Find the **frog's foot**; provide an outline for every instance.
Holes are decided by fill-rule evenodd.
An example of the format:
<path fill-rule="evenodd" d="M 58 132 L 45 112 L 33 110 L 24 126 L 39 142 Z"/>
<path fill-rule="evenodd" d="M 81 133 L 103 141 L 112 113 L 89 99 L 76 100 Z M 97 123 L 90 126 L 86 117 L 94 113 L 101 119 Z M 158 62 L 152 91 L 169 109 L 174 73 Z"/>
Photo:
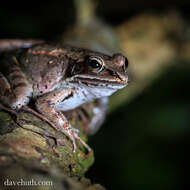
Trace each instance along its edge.
<path fill-rule="evenodd" d="M 4 110 L 11 113 L 12 114 L 16 116 L 17 116 L 17 112 L 13 110 L 12 109 L 7 107 L 0 103 L 0 110 Z"/>
<path fill-rule="evenodd" d="M 76 133 L 79 134 L 81 132 L 79 130 L 71 126 L 68 128 L 72 130 Z"/>
<path fill-rule="evenodd" d="M 89 151 L 87 152 L 91 152 L 92 150 L 80 137 L 77 133 L 75 136 L 75 138 L 79 140 L 82 145 Z"/>
<path fill-rule="evenodd" d="M 39 118 L 46 122 L 55 129 L 57 130 L 57 128 L 54 123 L 51 122 L 51 121 L 41 114 L 32 109 L 27 106 L 22 106 L 22 108 L 21 109 L 25 111 L 27 111 L 33 114 Z"/>
<path fill-rule="evenodd" d="M 70 125 L 67 128 L 63 129 L 60 130 L 56 125 L 44 116 L 41 114 L 32 109 L 27 106 L 22 106 L 21 110 L 27 111 L 33 114 L 41 119 L 46 122 L 55 129 L 62 132 L 69 137 L 73 144 L 73 152 L 76 152 L 76 148 L 77 148 L 76 144 L 75 139 L 78 139 L 89 152 L 91 151 L 91 148 L 80 138 L 79 133 L 80 131 L 79 130 L 75 128 Z"/>
<path fill-rule="evenodd" d="M 92 151 L 90 147 L 80 138 L 79 134 L 79 130 L 75 128 L 74 128 L 71 126 L 69 126 L 69 127 L 61 131 L 65 134 L 67 134 L 68 138 L 69 137 L 73 144 L 73 150 L 74 154 L 76 152 L 76 148 L 77 148 L 75 139 L 79 140 L 82 145 L 89 151 L 87 152 L 91 152 Z M 65 131 L 66 129 L 66 133 Z"/>

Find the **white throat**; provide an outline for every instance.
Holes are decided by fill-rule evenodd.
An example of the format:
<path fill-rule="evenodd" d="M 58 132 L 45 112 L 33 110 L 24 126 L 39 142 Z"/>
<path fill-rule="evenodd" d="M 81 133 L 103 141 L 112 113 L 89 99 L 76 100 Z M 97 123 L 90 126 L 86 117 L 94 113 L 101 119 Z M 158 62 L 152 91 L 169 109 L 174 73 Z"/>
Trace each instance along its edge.
<path fill-rule="evenodd" d="M 89 102 L 95 99 L 96 99 L 112 95 L 117 89 L 116 89 L 105 87 L 98 86 L 98 87 L 91 86 L 87 86 L 82 84 L 72 84 L 72 87 L 74 87 L 75 91 L 72 97 L 71 97 L 56 105 L 56 108 L 59 110 L 66 111 L 71 110 L 87 102 Z"/>

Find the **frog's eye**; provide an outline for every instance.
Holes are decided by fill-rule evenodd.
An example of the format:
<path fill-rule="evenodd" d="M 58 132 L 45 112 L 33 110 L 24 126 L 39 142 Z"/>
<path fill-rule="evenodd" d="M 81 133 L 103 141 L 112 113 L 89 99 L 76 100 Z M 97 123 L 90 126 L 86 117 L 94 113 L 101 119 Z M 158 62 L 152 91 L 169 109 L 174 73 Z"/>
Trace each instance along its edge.
<path fill-rule="evenodd" d="M 103 67 L 103 60 L 101 58 L 97 57 L 90 57 L 88 61 L 88 66 L 90 71 L 93 72 L 98 73 L 102 71 Z"/>

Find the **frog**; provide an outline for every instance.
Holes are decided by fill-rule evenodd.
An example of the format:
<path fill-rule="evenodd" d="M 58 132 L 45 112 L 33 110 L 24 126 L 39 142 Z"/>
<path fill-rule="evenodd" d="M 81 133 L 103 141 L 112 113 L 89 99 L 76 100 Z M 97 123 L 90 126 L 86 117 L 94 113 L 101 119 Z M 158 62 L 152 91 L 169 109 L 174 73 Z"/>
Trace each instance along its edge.
<path fill-rule="evenodd" d="M 77 148 L 76 141 L 77 139 L 90 153 L 91 149 L 88 144 L 81 139 L 79 131 L 71 125 L 71 124 L 64 113 L 81 107 L 90 102 L 97 100 L 99 101 L 101 106 L 97 107 L 94 110 L 96 117 L 91 121 L 90 126 L 100 125 L 104 116 L 104 111 L 101 112 L 107 104 L 107 98 L 117 91 L 127 86 L 128 84 L 128 59 L 120 53 L 116 53 L 112 55 L 107 55 L 103 53 L 63 44 L 40 41 L 18 42 L 9 40 L 4 43 L 6 48 L 0 48 L 0 106 L 2 109 L 18 111 L 23 108 L 27 108 L 31 101 L 34 104 L 36 111 L 29 108 L 28 109 L 44 120 L 48 122 L 58 131 L 62 132 L 71 140 L 73 147 L 73 151 L 75 154 Z M 15 45 L 10 46 L 11 42 Z"/>

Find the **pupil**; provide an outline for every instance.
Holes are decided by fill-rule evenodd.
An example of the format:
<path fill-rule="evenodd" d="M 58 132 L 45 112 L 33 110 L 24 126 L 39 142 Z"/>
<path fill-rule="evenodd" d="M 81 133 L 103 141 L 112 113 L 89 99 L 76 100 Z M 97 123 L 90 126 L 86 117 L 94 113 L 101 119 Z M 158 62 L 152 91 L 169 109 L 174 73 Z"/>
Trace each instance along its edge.
<path fill-rule="evenodd" d="M 90 62 L 90 66 L 93 68 L 99 68 L 100 66 L 100 64 L 95 60 L 91 60 Z"/>

